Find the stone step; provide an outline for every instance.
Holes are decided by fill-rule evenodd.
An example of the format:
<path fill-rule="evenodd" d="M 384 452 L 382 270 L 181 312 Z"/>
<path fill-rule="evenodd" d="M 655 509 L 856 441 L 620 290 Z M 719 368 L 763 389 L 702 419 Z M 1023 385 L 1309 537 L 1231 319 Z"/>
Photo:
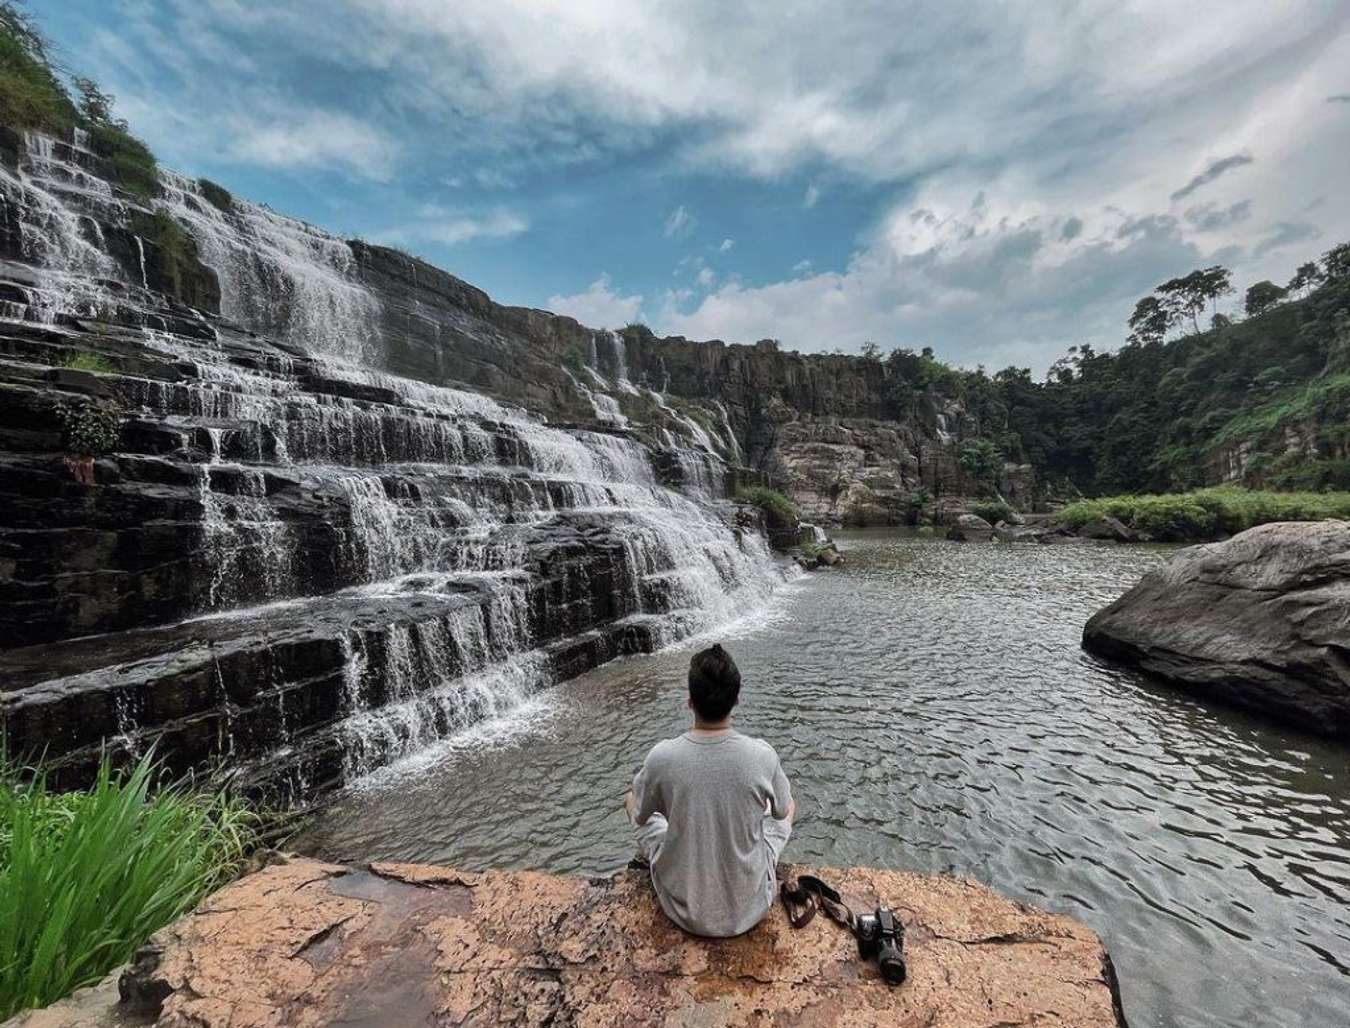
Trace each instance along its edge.
<path fill-rule="evenodd" d="M 68 640 L 57 648 L 38 646 L 0 652 L 0 726 L 11 752 L 25 757 L 45 751 L 57 784 L 86 782 L 105 747 L 118 758 L 155 748 L 171 769 L 181 772 L 215 758 L 242 762 L 251 788 L 290 802 L 341 778 L 353 744 L 342 723 L 357 714 L 378 720 L 382 711 L 526 657 L 537 665 L 535 687 L 583 672 L 619 654 L 650 650 L 656 637 L 652 622 L 629 618 L 609 600 L 614 591 L 602 568 L 546 580 L 523 573 L 492 576 L 414 576 L 373 587 L 244 610 L 158 628 Z M 418 732 L 435 736 L 493 711 L 445 702 L 418 715 Z M 455 705 L 457 721 L 436 717 Z M 371 766 L 391 756 L 382 750 L 373 756 Z"/>

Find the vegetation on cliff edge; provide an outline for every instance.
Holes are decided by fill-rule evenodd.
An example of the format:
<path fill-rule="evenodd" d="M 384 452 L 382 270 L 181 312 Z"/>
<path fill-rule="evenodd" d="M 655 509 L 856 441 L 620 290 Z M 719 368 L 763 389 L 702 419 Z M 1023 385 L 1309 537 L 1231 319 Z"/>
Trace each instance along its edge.
<path fill-rule="evenodd" d="M 92 79 L 76 76 L 70 80 L 76 94 L 73 98 L 52 58 L 51 45 L 20 1 L 0 0 L 0 124 L 19 131 L 34 130 L 60 135 L 78 127 L 89 134 L 89 148 L 107 163 L 113 180 L 123 188 L 141 198 L 152 196 L 158 187 L 156 158 L 146 145 L 130 133 L 127 122 L 114 116 L 115 97 L 103 91 Z"/>
<path fill-rule="evenodd" d="M 41 773 L 32 778 L 5 761 L 0 753 L 0 1020 L 29 1007 L 40 1007 L 102 978 L 109 970 L 128 960 L 152 933 L 193 907 L 203 896 L 235 875 L 253 844 L 256 818 L 239 802 L 211 792 L 195 791 L 185 783 L 162 784 L 159 766 L 145 757 L 128 773 L 114 771 L 105 759 L 90 789 L 62 794 L 49 789 Z"/>
<path fill-rule="evenodd" d="M 1277 492 L 1229 487 L 1216 487 L 1179 494 L 1149 495 L 1120 495 L 1078 501 L 1063 508 L 1058 515 L 1061 520 L 1075 528 L 1102 517 L 1115 517 L 1134 530 L 1146 533 L 1156 541 L 1177 542 L 1204 541 L 1266 523 L 1281 521 L 1316 521 L 1328 519 L 1350 519 L 1350 492 Z"/>

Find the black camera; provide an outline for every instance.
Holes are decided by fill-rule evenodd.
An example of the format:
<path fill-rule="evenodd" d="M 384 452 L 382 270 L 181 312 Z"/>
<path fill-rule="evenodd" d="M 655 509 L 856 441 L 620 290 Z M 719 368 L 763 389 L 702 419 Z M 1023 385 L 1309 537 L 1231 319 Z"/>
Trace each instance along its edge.
<path fill-rule="evenodd" d="M 890 985 L 895 986 L 904 982 L 906 975 L 906 967 L 902 953 L 904 936 L 904 927 L 889 907 L 878 907 L 873 915 L 862 914 L 856 917 L 855 930 L 860 956 L 864 959 L 877 959 L 883 979 Z"/>

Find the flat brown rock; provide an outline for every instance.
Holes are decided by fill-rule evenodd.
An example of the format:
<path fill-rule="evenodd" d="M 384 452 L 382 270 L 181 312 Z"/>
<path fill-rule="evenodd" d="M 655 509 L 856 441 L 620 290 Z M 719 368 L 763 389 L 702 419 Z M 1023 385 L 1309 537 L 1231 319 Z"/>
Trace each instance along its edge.
<path fill-rule="evenodd" d="M 857 909 L 870 909 L 881 898 L 899 910 L 906 926 L 907 982 L 894 990 L 880 980 L 875 964 L 859 960 L 851 936 L 822 917 L 794 932 L 779 906 L 753 931 L 732 940 L 698 940 L 673 927 L 660 912 L 644 872 L 590 880 L 527 872 L 466 873 L 428 866 L 377 864 L 361 870 L 288 857 L 214 894 L 198 910 L 161 932 L 122 979 L 121 1018 L 141 1005 L 146 1023 L 203 1028 L 340 1025 L 361 1027 L 422 1025 L 617 1026 L 923 1026 L 961 1028 L 1028 1025 L 1085 1028 L 1122 1026 L 1109 958 L 1095 933 L 1073 920 L 1010 901 L 971 881 L 878 870 L 819 871 Z M 53 1007 L 42 1024 L 69 1026 L 113 1023 L 90 1013 L 66 1019 Z"/>

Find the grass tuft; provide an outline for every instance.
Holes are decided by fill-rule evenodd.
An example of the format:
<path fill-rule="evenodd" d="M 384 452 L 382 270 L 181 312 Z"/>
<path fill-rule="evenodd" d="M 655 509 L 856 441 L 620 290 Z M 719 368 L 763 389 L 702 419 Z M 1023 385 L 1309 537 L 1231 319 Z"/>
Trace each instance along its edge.
<path fill-rule="evenodd" d="M 789 522 L 798 520 L 798 511 L 794 504 L 780 492 L 763 486 L 752 486 L 740 490 L 736 497 L 739 501 L 757 506 L 768 515 L 783 521 Z"/>
<path fill-rule="evenodd" d="M 41 1007 L 100 979 L 111 969 L 128 960 L 152 933 L 191 909 L 203 896 L 235 875 L 255 840 L 256 818 L 241 803 L 218 794 L 193 791 L 183 783 L 160 786 L 161 768 L 148 756 L 127 773 L 114 771 L 105 758 L 90 789 L 67 793 L 50 791 L 41 773 L 29 777 L 7 762 L 0 763 L 0 1021 L 26 1008 Z"/>

